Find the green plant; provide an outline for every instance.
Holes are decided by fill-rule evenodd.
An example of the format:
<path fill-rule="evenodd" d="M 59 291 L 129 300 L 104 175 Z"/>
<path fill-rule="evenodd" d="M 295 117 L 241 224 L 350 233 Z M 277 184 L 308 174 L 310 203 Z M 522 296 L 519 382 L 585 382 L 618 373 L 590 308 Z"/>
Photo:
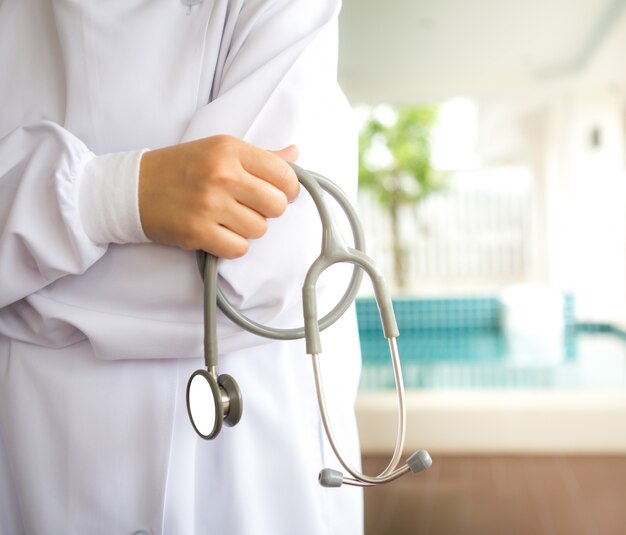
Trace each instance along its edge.
<path fill-rule="evenodd" d="M 371 191 L 389 215 L 391 223 L 395 284 L 400 288 L 406 287 L 406 251 L 400 228 L 400 210 L 402 206 L 420 203 L 429 195 L 444 188 L 446 182 L 444 174 L 436 171 L 431 164 L 431 136 L 437 117 L 437 108 L 433 106 L 401 106 L 393 108 L 385 108 L 387 119 L 381 117 L 381 108 L 373 108 L 359 134 L 359 183 L 360 187 Z"/>

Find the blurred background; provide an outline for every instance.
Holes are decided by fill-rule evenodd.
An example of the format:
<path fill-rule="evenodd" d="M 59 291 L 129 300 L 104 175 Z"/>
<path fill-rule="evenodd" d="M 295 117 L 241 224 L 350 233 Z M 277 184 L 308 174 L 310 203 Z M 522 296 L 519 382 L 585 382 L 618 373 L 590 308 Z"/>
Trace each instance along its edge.
<path fill-rule="evenodd" d="M 604 534 L 626 532 L 626 337 L 626 172 L 624 159 L 626 111 L 626 0 L 389 0 L 345 0 L 340 18 L 339 80 L 352 105 L 360 139 L 360 215 L 365 225 L 369 251 L 393 285 L 400 332 L 399 342 L 408 396 L 408 452 L 427 447 L 436 462 L 431 470 L 388 487 L 366 491 L 366 535 L 432 533 Z M 364 363 L 357 412 L 367 469 L 382 470 L 396 434 L 393 378 L 370 290 L 366 285 L 357 304 Z"/>

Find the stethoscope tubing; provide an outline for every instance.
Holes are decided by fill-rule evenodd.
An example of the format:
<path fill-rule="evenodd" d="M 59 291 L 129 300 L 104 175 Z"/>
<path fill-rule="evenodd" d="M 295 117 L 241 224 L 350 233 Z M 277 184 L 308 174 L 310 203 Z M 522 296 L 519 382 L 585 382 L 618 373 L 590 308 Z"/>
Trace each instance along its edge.
<path fill-rule="evenodd" d="M 400 360 L 396 340 L 398 333 L 392 303 L 381 273 L 374 263 L 365 253 L 365 241 L 359 220 L 347 196 L 333 183 L 320 175 L 306 171 L 292 164 L 301 183 L 309 193 L 317 208 L 322 224 L 322 245 L 320 254 L 308 270 L 303 287 L 304 328 L 284 329 L 262 325 L 246 317 L 233 307 L 217 285 L 217 258 L 205 252 L 197 252 L 198 266 L 204 280 L 204 328 L 205 362 L 208 372 L 214 379 L 217 375 L 218 348 L 217 343 L 217 306 L 233 322 L 249 332 L 267 338 L 278 340 L 306 339 L 307 353 L 311 356 L 319 408 L 323 425 L 332 449 L 343 467 L 353 478 L 340 476 L 344 484 L 360 486 L 372 486 L 390 482 L 413 470 L 409 463 L 397 468 L 403 452 L 406 433 L 406 407 Z M 352 304 L 357 295 L 364 270 L 372 282 L 380 313 L 384 334 L 388 339 L 396 389 L 398 414 L 397 421 L 396 443 L 389 465 L 377 476 L 368 476 L 357 470 L 346 460 L 339 447 L 331 426 L 324 390 L 320 365 L 321 345 L 319 333 L 337 321 Z M 352 263 L 354 267 L 348 287 L 335 307 L 319 321 L 317 315 L 316 284 L 322 272 L 337 263 Z M 354 238 L 354 247 L 348 246 L 339 232 L 330 207 L 324 197 L 324 192 L 330 193 L 346 214 Z"/>

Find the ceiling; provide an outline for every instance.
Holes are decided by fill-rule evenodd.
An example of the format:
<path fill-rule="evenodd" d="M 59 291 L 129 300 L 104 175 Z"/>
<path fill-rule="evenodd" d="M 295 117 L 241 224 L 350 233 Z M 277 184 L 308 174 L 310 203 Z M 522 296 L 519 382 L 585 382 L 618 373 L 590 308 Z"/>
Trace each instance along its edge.
<path fill-rule="evenodd" d="M 571 75 L 585 67 L 626 7 L 625 0 L 389 0 L 344 0 L 340 21 L 339 79 L 352 103 L 435 101 L 458 95 L 476 96 L 497 94 Z"/>

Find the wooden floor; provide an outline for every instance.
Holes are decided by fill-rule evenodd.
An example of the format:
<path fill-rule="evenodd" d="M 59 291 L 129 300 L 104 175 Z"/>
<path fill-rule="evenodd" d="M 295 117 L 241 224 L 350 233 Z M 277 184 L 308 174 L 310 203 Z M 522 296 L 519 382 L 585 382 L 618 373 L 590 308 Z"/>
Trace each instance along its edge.
<path fill-rule="evenodd" d="M 434 464 L 426 473 L 405 476 L 392 484 L 365 490 L 365 535 L 475 535 L 626 535 L 626 456 L 433 456 Z M 386 465 L 388 459 L 380 457 L 366 457 L 363 462 L 366 473 L 379 473 Z"/>

